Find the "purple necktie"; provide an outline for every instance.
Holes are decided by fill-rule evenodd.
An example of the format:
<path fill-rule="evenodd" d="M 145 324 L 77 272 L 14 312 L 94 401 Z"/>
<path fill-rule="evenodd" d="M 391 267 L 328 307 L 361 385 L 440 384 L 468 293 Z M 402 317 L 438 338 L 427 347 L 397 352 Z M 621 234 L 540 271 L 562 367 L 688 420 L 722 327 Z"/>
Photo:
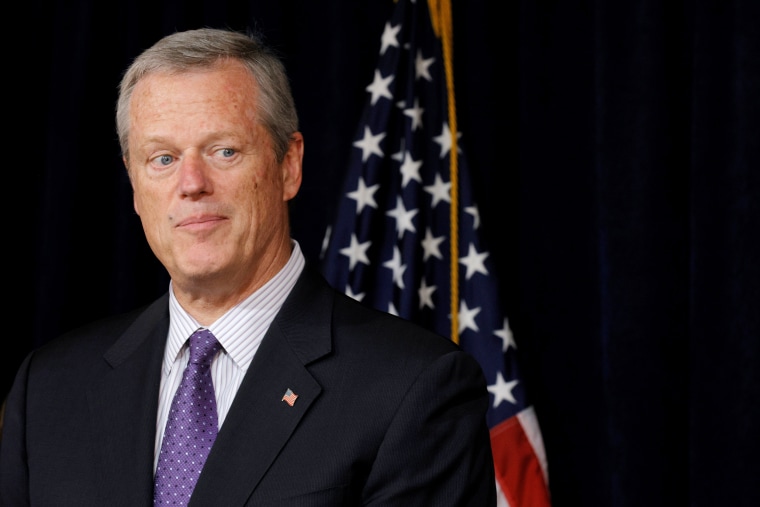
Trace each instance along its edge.
<path fill-rule="evenodd" d="M 210 372 L 211 362 L 221 346 L 212 333 L 206 329 L 200 329 L 189 338 L 190 358 L 177 391 L 174 396 L 168 418 L 155 476 L 154 505 L 186 506 L 189 500 L 218 431 L 218 419 L 215 395 Z"/>

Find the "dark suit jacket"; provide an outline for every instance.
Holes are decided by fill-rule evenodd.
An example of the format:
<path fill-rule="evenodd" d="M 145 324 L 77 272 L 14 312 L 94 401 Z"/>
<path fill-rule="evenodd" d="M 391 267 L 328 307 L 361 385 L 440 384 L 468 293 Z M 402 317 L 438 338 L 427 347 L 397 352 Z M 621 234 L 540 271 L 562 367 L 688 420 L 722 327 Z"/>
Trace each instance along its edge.
<path fill-rule="evenodd" d="M 450 341 L 393 316 L 371 310 L 331 288 L 317 272 L 307 267 L 265 336 L 220 431 L 199 480 L 191 504 L 195 506 L 454 506 L 495 506 L 495 484 L 488 429 L 484 420 L 489 397 L 479 364 Z M 161 363 L 169 325 L 168 293 L 144 309 L 86 326 L 49 343 L 25 359 L 9 396 L 0 450 L 0 495 L 3 507 L 25 506 L 152 506 L 154 444 Z M 292 407 L 281 399 L 288 388 L 299 396 Z"/>

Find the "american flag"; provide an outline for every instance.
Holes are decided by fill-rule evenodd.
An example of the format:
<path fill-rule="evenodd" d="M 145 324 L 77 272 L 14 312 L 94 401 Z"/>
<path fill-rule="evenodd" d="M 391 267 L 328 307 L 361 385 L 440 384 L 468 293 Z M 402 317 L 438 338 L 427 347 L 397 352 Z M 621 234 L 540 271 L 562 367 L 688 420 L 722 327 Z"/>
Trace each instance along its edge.
<path fill-rule="evenodd" d="M 456 341 L 481 363 L 492 397 L 487 419 L 491 434 L 500 506 L 523 507 L 545 507 L 550 505 L 545 454 L 540 430 L 520 377 L 516 345 L 499 298 L 493 260 L 481 236 L 479 211 L 470 184 L 465 157 L 458 145 L 462 135 L 457 131 L 453 95 L 451 56 L 451 13 L 449 1 L 438 0 L 430 11 L 425 1 L 398 0 L 381 36 L 378 64 L 372 81 L 366 88 L 368 98 L 354 141 L 344 189 L 335 224 L 328 229 L 322 251 L 323 272 L 332 285 L 365 304 L 414 321 Z"/>
<path fill-rule="evenodd" d="M 286 392 L 283 396 L 281 401 L 285 401 L 288 405 L 292 407 L 298 397 L 298 395 L 293 392 L 289 387 Z"/>

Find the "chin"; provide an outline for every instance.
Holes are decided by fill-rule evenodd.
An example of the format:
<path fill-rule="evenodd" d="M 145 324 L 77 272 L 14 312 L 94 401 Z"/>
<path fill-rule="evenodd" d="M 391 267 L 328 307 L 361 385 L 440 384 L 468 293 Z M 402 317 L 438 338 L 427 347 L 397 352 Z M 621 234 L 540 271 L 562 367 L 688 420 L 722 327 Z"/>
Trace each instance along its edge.
<path fill-rule="evenodd" d="M 184 279 L 191 283 L 195 281 L 207 281 L 222 276 L 225 271 L 225 264 L 206 258 L 198 259 L 187 259 L 181 262 L 176 263 L 174 271 L 179 278 Z M 172 276 L 173 280 L 176 276 Z"/>

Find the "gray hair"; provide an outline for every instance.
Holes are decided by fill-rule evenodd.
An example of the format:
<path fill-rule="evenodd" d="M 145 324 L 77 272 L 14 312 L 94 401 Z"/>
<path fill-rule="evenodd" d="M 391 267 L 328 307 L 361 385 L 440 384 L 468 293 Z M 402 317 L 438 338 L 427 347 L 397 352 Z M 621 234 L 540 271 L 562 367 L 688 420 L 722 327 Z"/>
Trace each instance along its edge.
<path fill-rule="evenodd" d="M 181 73 L 199 69 L 211 68 L 224 59 L 236 59 L 248 68 L 258 85 L 258 111 L 261 122 L 272 138 L 277 162 L 282 161 L 288 148 L 291 137 L 299 129 L 297 112 L 284 65 L 277 54 L 259 38 L 250 33 L 246 34 L 224 29 L 203 28 L 179 32 L 166 36 L 138 56 L 125 72 L 120 83 L 116 111 L 116 127 L 122 154 L 128 162 L 129 158 L 128 142 L 130 127 L 129 109 L 133 90 L 140 79 L 153 73 Z"/>

